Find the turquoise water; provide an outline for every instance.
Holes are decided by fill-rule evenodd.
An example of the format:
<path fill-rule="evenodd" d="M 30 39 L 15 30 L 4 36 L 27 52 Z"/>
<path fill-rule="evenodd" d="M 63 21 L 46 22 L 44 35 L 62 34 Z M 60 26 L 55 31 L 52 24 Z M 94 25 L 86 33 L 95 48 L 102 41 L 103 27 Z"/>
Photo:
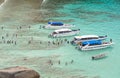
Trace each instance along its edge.
<path fill-rule="evenodd" d="M 1 62 L 0 67 L 1 68 L 12 66 L 21 65 L 30 67 L 36 70 L 41 74 L 42 78 L 68 78 L 72 78 L 71 76 L 69 77 L 63 76 L 66 75 L 73 75 L 73 76 L 77 75 L 86 76 L 83 78 L 119 78 L 120 76 L 120 69 L 119 71 L 120 65 L 119 59 L 120 57 L 119 49 L 120 43 L 119 45 L 120 40 L 120 36 L 119 38 L 120 32 L 120 6 L 119 2 L 118 2 L 114 0 L 105 0 L 107 1 L 101 0 L 99 1 L 95 0 L 89 1 L 85 0 L 87 1 L 78 1 L 74 3 L 70 4 L 63 5 L 63 7 L 56 10 L 58 12 L 62 14 L 65 14 L 65 16 L 59 17 L 51 17 L 49 18 L 60 20 L 70 20 L 70 22 L 66 22 L 66 23 L 75 24 L 76 26 L 76 28 L 80 28 L 81 30 L 80 35 L 94 34 L 99 35 L 108 35 L 108 41 L 111 37 L 112 38 L 114 43 L 113 47 L 105 49 L 100 50 L 88 51 L 81 51 L 74 48 L 76 47 L 69 44 L 66 44 L 58 48 L 50 50 L 1 50 L 0 55 L 2 55 L 0 61 Z M 41 62 L 44 63 L 44 60 L 37 59 L 43 57 L 45 58 L 45 60 L 51 59 L 54 55 L 54 57 L 56 56 L 57 58 L 53 58 L 53 60 L 61 60 L 62 64 L 61 65 L 55 64 L 52 68 L 54 69 L 55 67 L 58 71 L 47 72 L 47 68 L 45 69 L 42 68 Z M 101 53 L 103 53 L 105 52 L 108 54 L 107 57 L 99 60 L 91 60 L 91 56 Z M 47 30 L 43 29 L 40 33 L 43 32 L 41 33 L 45 32 L 45 35 L 40 38 L 40 40 L 54 40 L 52 39 L 47 37 L 50 32 L 52 32 L 52 30 Z M 71 62 L 69 61 L 74 60 L 74 62 L 72 65 L 70 64 L 67 66 L 65 66 L 64 62 Z M 37 32 L 39 32 L 40 31 L 35 28 L 39 28 L 39 25 L 35 25 L 33 29 L 34 30 Z M 23 58 L 25 57 L 29 58 L 27 59 L 29 60 L 24 62 Z M 60 71 L 61 73 L 65 70 L 65 74 L 60 74 L 57 72 Z M 65 37 L 69 40 L 70 40 L 74 37 Z M 74 78 L 78 78 L 80 77 L 76 77 Z"/>
<path fill-rule="evenodd" d="M 120 15 L 119 11 L 120 11 L 119 7 L 120 5 L 116 3 L 118 2 L 108 1 L 104 1 L 106 2 L 95 4 L 97 3 L 87 2 L 89 3 L 83 2 L 78 2 L 74 4 L 70 4 L 64 5 L 64 7 L 57 10 L 57 12 L 59 12 L 67 15 L 64 17 L 55 18 L 55 19 L 64 20 L 72 19 L 74 21 L 70 23 L 75 25 L 78 26 L 76 27 L 81 29 L 81 31 L 80 35 L 92 34 L 103 35 L 108 35 L 108 41 L 111 37 L 112 38 L 115 44 L 114 45 L 112 48 L 110 48 L 99 50 L 84 52 L 80 51 L 75 49 L 75 46 L 69 45 L 64 46 L 59 48 L 60 49 L 52 50 L 50 52 L 50 54 L 48 52 L 48 55 L 60 55 L 62 57 L 58 58 L 65 62 L 66 61 L 70 61 L 72 58 L 75 62 L 76 63 L 72 66 L 70 66 L 70 69 L 84 70 L 86 72 L 81 74 L 83 74 L 96 76 L 96 75 L 101 78 L 119 78 L 120 71 L 117 69 L 120 67 L 119 56 L 120 56 L 119 49 L 120 43 L 119 45 L 120 37 L 119 38 L 120 31 L 119 33 L 120 27 Z M 105 53 L 104 52 L 108 53 L 108 55 L 106 58 L 99 60 L 94 60 L 96 61 L 91 60 L 91 56 L 94 55 L 101 53 Z M 69 40 L 73 38 L 72 37 L 68 37 Z M 62 67 L 60 66 L 55 66 L 58 67 Z M 65 68 L 63 65 L 62 68 Z M 45 51 L 43 52 L 47 52 L 49 51 Z"/>
<path fill-rule="evenodd" d="M 76 50 L 73 46 L 61 47 L 60 50 L 56 50 L 62 55 L 63 55 L 62 59 L 67 60 L 68 60 L 71 58 L 75 60 L 76 62 L 76 63 L 72 68 L 78 69 L 82 69 L 89 73 L 90 74 L 95 75 L 99 75 L 100 77 L 101 78 L 119 78 L 120 76 L 120 69 L 119 71 L 120 65 L 119 59 L 120 57 L 119 49 L 120 43 L 119 45 L 120 40 L 120 36 L 119 38 L 120 32 L 120 7 L 119 9 L 120 5 L 117 1 L 116 3 L 114 0 L 112 1 L 105 1 L 102 3 L 97 3 L 99 4 L 92 2 L 78 2 L 74 4 L 70 4 L 66 5 L 61 9 L 57 10 L 59 12 L 64 13 L 69 15 L 65 17 L 61 17 L 60 19 L 72 19 L 75 21 L 71 22 L 71 24 L 74 23 L 77 27 L 81 29 L 81 31 L 80 35 L 92 34 L 103 35 L 108 35 L 108 41 L 111 37 L 112 38 L 115 44 L 114 45 L 112 48 L 110 48 L 99 50 L 84 52 Z M 107 52 L 108 54 L 107 58 L 106 58 L 99 60 L 94 60 L 96 61 L 91 60 L 91 56 L 100 53 L 104 53 L 102 52 Z M 67 57 L 64 57 L 65 56 Z"/>

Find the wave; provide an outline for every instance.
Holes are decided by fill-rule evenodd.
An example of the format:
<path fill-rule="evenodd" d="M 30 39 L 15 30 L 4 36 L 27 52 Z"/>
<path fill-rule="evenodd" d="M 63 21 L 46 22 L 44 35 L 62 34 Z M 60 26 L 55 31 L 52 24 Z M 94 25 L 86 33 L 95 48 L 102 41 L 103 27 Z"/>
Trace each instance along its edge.
<path fill-rule="evenodd" d="M 5 0 L 0 0 L 0 7 L 4 4 Z"/>

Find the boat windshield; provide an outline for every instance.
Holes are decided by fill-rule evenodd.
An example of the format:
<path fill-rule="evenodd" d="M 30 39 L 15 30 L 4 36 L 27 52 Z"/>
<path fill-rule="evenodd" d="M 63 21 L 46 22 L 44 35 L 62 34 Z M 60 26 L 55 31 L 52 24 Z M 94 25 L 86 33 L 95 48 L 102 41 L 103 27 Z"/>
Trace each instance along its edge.
<path fill-rule="evenodd" d="M 76 38 L 74 38 L 74 40 L 79 40 Z"/>
<path fill-rule="evenodd" d="M 81 38 L 81 40 L 85 40 L 94 39 L 98 39 L 98 37 L 90 37 L 88 38 Z"/>
<path fill-rule="evenodd" d="M 70 31 L 61 31 L 58 33 L 68 33 L 72 31 Z"/>
<path fill-rule="evenodd" d="M 50 24 L 53 26 L 64 26 L 62 25 L 56 25 Z"/>

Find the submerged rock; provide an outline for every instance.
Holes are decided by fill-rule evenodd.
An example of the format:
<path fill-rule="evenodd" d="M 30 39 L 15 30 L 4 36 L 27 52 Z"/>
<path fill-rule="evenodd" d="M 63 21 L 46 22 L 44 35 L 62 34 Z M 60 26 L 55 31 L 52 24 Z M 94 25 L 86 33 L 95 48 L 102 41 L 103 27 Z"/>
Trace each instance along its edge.
<path fill-rule="evenodd" d="M 31 69 L 25 67 L 15 66 L 17 67 L 13 67 L 2 69 L 0 71 L 0 78 L 40 78 L 40 75 L 35 71 Z"/>

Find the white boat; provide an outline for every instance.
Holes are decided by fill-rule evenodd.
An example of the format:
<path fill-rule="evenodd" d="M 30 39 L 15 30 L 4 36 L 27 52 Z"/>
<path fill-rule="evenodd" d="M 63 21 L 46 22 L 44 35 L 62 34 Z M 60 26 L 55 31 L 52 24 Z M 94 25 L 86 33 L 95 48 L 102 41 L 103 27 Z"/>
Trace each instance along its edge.
<path fill-rule="evenodd" d="M 106 57 L 106 53 L 102 53 L 97 55 L 92 56 L 92 60 L 95 60 Z"/>
<path fill-rule="evenodd" d="M 48 25 L 43 26 L 43 28 L 50 29 L 55 29 L 68 28 L 72 28 L 76 26 L 73 24 L 74 25 L 70 24 L 64 24 L 61 22 L 48 22 Z"/>
<path fill-rule="evenodd" d="M 78 45 L 78 48 L 81 50 L 92 50 L 101 49 L 105 48 L 110 47 L 114 44 L 113 43 L 112 41 L 108 42 L 103 42 L 100 40 L 94 40 L 90 41 L 82 42 L 82 43 Z"/>
<path fill-rule="evenodd" d="M 107 38 L 107 35 L 103 36 L 93 35 L 85 35 L 81 36 L 75 36 L 73 40 L 70 42 L 73 44 L 79 44 L 77 43 L 87 41 L 94 40 L 103 40 Z"/>
<path fill-rule="evenodd" d="M 59 29 L 57 30 L 53 30 L 55 31 L 51 33 L 50 36 L 55 37 L 60 37 L 69 36 L 76 35 L 80 33 L 80 29 L 75 30 L 67 29 Z"/>

